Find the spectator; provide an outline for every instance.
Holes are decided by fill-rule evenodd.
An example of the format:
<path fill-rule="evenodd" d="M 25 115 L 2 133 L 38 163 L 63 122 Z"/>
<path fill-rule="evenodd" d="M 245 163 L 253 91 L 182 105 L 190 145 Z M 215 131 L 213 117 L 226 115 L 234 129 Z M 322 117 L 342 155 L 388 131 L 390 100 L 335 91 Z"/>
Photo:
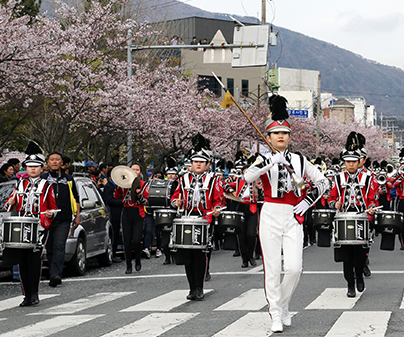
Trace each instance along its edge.
<path fill-rule="evenodd" d="M 117 263 L 122 261 L 122 259 L 116 255 L 120 228 L 121 216 L 123 206 L 123 202 L 121 200 L 114 198 L 115 188 L 116 190 L 117 185 L 112 181 L 111 177 L 111 173 L 112 169 L 107 170 L 107 182 L 105 185 L 103 193 L 104 194 L 104 198 L 107 204 L 110 208 L 111 220 L 113 231 L 113 242 L 112 246 L 113 262 Z"/>
<path fill-rule="evenodd" d="M 43 175 L 42 178 L 47 180 L 53 187 L 55 193 L 56 205 L 61 210 L 55 217 L 49 230 L 49 235 L 46 247 L 50 276 L 49 286 L 54 287 L 62 283 L 62 275 L 65 256 L 65 246 L 71 224 L 74 230 L 79 225 L 80 213 L 79 197 L 72 176 L 65 173 L 62 169 L 63 162 L 62 155 L 58 152 L 53 152 L 49 155 L 48 162 L 50 172 Z M 74 216 L 73 223 L 71 222 Z"/>
<path fill-rule="evenodd" d="M 96 177 L 97 178 L 95 174 L 96 169 L 98 165 L 96 164 L 92 161 L 88 161 L 86 164 L 86 170 L 88 174 L 90 174 L 92 181 L 93 179 L 96 183 L 97 181 Z"/>
<path fill-rule="evenodd" d="M 107 164 L 103 163 L 101 165 L 100 163 L 99 169 L 101 176 L 101 177 L 106 178 L 107 178 L 108 167 Z"/>
<path fill-rule="evenodd" d="M 171 45 L 178 45 L 178 38 L 175 34 L 170 42 Z"/>
<path fill-rule="evenodd" d="M 115 166 L 113 162 L 109 162 L 108 164 L 107 162 L 107 166 L 108 170 L 114 168 Z"/>
<path fill-rule="evenodd" d="M 165 36 L 164 41 L 164 45 L 169 45 L 170 44 L 170 40 L 169 40 L 168 36 Z"/>
<path fill-rule="evenodd" d="M 203 51 L 206 49 L 199 47 L 198 46 L 197 51 Z M 202 40 L 199 40 L 197 45 L 200 46 L 202 45 Z"/>
<path fill-rule="evenodd" d="M 208 45 L 207 39 L 205 38 L 204 37 L 202 44 L 203 45 Z M 206 48 L 204 48 L 203 51 L 206 51 Z"/>
<path fill-rule="evenodd" d="M 191 42 L 190 41 L 190 45 L 198 45 L 198 42 L 196 37 L 194 36 Z M 197 49 L 198 48 L 193 48 L 190 50 L 192 50 L 196 51 Z"/>
<path fill-rule="evenodd" d="M 185 45 L 185 44 L 182 38 L 180 37 L 178 41 L 178 45 Z"/>
<path fill-rule="evenodd" d="M 65 156 L 63 156 L 62 159 L 63 163 L 62 168 L 67 174 L 70 174 L 71 159 L 69 157 Z"/>
<path fill-rule="evenodd" d="M 12 158 L 8 160 L 8 163 L 12 164 L 14 172 L 14 176 L 16 176 L 19 172 L 21 168 L 21 164 L 19 160 L 16 158 Z"/>
<path fill-rule="evenodd" d="M 0 169 L 0 182 L 4 182 L 14 180 L 18 180 L 15 175 L 14 172 L 13 166 L 11 163 L 7 163 L 3 165 L 2 166 Z"/>

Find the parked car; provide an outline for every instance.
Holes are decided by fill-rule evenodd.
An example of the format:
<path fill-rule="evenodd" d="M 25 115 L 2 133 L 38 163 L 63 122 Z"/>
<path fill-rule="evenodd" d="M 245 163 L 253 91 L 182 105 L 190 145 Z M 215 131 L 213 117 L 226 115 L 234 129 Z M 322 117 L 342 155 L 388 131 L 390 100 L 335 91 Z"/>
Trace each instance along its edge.
<path fill-rule="evenodd" d="M 70 274 L 77 275 L 82 275 L 85 273 L 88 258 L 96 257 L 101 266 L 110 266 L 112 263 L 112 245 L 113 235 L 112 226 L 109 219 L 109 210 L 105 204 L 99 191 L 93 180 L 84 175 L 82 176 L 74 176 L 74 180 L 79 196 L 80 210 L 80 222 L 76 229 L 71 228 L 66 244 L 65 267 Z M 5 202 L 12 192 L 15 185 L 15 181 L 12 188 L 3 184 L 10 184 L 10 182 L 0 184 L 0 202 Z M 44 250 L 44 261 L 46 261 L 46 250 Z M 9 215 L 3 212 L 2 214 Z"/>

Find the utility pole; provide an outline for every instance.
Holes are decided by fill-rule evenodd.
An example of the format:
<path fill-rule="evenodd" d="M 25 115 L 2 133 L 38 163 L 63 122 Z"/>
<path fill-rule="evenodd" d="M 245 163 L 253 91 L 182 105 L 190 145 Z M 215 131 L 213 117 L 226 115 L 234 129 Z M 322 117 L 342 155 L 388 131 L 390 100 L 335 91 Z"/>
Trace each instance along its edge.
<path fill-rule="evenodd" d="M 321 74 L 319 74 L 318 77 L 318 84 L 317 101 L 317 105 L 316 128 L 316 140 L 317 144 L 316 149 L 316 156 L 317 158 L 319 154 L 320 138 L 320 128 L 321 100 L 321 89 L 320 91 L 321 83 Z"/>
<path fill-rule="evenodd" d="M 266 23 L 266 0 L 262 0 L 262 16 L 261 25 L 265 25 Z"/>
<path fill-rule="evenodd" d="M 128 37 L 131 37 L 128 41 L 127 60 L 128 64 L 127 75 L 129 79 L 132 75 L 132 39 L 133 33 L 131 29 L 129 29 L 128 32 Z M 129 130 L 127 136 L 127 163 L 129 167 L 132 165 L 133 156 L 132 147 L 133 143 L 132 138 L 132 134 L 131 130 Z M 129 109 L 130 109 L 131 104 L 130 100 L 128 103 Z M 131 123 L 128 124 L 131 125 Z"/>

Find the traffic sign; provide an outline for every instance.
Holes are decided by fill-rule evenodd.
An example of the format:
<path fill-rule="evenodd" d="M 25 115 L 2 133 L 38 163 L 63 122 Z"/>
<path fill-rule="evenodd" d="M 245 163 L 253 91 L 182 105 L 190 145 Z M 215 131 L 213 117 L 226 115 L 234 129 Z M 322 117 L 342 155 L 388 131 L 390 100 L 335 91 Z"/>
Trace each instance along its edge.
<path fill-rule="evenodd" d="M 288 110 L 291 117 L 292 116 L 293 116 L 297 118 L 308 118 L 308 110 Z"/>
<path fill-rule="evenodd" d="M 153 174 L 153 170 L 149 169 L 148 168 L 147 172 L 146 172 L 148 177 L 150 178 Z"/>

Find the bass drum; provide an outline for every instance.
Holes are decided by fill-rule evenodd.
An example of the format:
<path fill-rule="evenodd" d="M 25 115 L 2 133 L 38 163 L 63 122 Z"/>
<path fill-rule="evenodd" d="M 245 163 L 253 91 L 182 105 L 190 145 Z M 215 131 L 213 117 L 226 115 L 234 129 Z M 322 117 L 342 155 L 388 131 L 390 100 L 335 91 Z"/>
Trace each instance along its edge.
<path fill-rule="evenodd" d="M 206 249 L 209 241 L 208 236 L 208 231 L 209 227 L 208 220 L 198 217 L 192 217 L 187 217 L 177 218 L 173 220 L 173 229 L 171 235 L 171 239 L 169 247 L 175 250 L 180 248 L 185 249 Z"/>
<path fill-rule="evenodd" d="M 317 233 L 317 247 L 331 247 L 331 238 L 333 227 L 333 221 L 337 210 L 323 209 L 314 209 L 312 212 L 313 222 L 313 226 Z"/>
<path fill-rule="evenodd" d="M 376 214 L 376 218 L 375 229 L 378 233 L 398 234 L 403 232 L 403 214 L 399 212 L 391 211 L 381 211 Z"/>
<path fill-rule="evenodd" d="M 162 209 L 160 208 L 165 208 L 170 207 L 171 190 L 174 180 L 167 180 L 153 179 L 150 183 L 148 193 L 149 194 L 147 207 L 156 209 L 157 208 Z"/>
<path fill-rule="evenodd" d="M 23 217 L 12 216 L 3 218 L 3 244 L 5 248 L 32 249 L 42 244 L 40 238 L 45 229 L 40 225 L 39 218 L 31 217 Z"/>

